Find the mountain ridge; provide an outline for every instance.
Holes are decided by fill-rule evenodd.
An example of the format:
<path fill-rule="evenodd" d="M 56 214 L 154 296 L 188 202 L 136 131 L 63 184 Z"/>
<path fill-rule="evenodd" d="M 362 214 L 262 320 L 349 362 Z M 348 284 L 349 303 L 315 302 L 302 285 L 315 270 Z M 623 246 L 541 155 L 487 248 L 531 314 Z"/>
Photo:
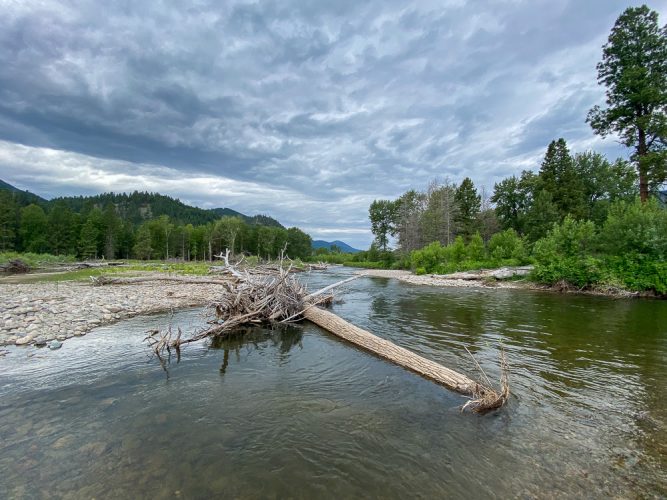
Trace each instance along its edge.
<path fill-rule="evenodd" d="M 319 248 L 326 248 L 330 250 L 334 245 L 340 249 L 344 253 L 357 253 L 362 251 L 351 246 L 344 242 L 339 240 L 335 240 L 331 242 L 328 242 L 324 240 L 313 240 L 312 244 L 312 248 L 315 250 Z"/>
<path fill-rule="evenodd" d="M 157 193 L 135 191 L 131 193 L 116 193 L 110 192 L 87 196 L 68 196 L 58 197 L 48 200 L 28 191 L 23 191 L 0 179 L 0 189 L 6 189 L 18 194 L 17 202 L 22 206 L 34 203 L 47 208 L 55 203 L 62 202 L 75 212 L 80 213 L 94 207 L 103 209 L 108 203 L 114 204 L 119 213 L 134 223 L 140 223 L 151 218 L 167 215 L 175 220 L 196 225 L 215 221 L 225 216 L 237 216 L 242 218 L 247 224 L 260 225 L 285 228 L 280 222 L 268 215 L 260 214 L 250 216 L 229 208 L 204 209 L 186 204 L 179 199 Z"/>

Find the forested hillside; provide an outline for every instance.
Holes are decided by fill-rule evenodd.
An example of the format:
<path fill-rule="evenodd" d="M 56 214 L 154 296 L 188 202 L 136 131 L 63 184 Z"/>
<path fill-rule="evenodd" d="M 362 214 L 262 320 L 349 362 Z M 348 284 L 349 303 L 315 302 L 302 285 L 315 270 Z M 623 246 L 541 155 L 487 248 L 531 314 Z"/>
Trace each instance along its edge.
<path fill-rule="evenodd" d="M 0 188 L 0 251 L 28 251 L 26 252 L 76 255 L 82 258 L 118 258 L 162 259 L 175 258 L 189 260 L 209 259 L 227 247 L 236 252 L 247 252 L 266 258 L 275 257 L 286 244 L 288 253 L 293 258 L 309 256 L 311 250 L 311 238 L 297 228 L 285 229 L 277 220 L 265 215 L 250 217 L 226 208 L 207 210 L 189 206 L 178 200 L 160 194 L 135 192 L 129 195 L 109 193 L 88 197 L 64 197 L 48 201 L 26 192 L 19 191 L 4 183 L 8 188 Z"/>

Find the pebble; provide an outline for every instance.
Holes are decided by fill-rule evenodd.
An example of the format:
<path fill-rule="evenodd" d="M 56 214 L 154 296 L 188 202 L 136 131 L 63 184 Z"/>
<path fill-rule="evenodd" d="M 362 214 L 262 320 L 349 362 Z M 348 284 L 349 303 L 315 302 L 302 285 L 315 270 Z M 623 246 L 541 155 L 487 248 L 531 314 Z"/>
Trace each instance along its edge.
<path fill-rule="evenodd" d="M 34 338 L 26 334 L 26 336 L 19 338 L 15 341 L 15 344 L 18 345 L 26 345 L 30 343 L 33 339 Z"/>
<path fill-rule="evenodd" d="M 156 281 L 136 285 L 119 285 L 96 287 L 79 282 L 63 282 L 58 284 L 56 298 L 53 283 L 0 284 L 0 295 L 3 299 L 0 309 L 0 346 L 5 345 L 52 344 L 57 342 L 61 343 L 75 336 L 83 336 L 93 328 L 136 315 L 207 304 L 224 290 L 219 285 L 190 283 L 168 284 Z"/>
<path fill-rule="evenodd" d="M 62 342 L 55 340 L 53 341 L 51 341 L 48 346 L 51 350 L 55 350 L 61 348 L 62 346 Z"/>

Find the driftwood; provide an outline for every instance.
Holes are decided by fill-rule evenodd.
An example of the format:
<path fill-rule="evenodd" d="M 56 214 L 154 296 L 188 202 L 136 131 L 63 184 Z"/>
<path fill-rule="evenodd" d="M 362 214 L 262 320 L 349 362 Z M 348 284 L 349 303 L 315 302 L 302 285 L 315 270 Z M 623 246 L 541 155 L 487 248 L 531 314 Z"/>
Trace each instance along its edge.
<path fill-rule="evenodd" d="M 292 266 L 285 266 L 282 258 L 275 270 L 264 269 L 264 274 L 254 274 L 246 270 L 241 272 L 229 262 L 230 255 L 228 250 L 225 255 L 218 256 L 225 261 L 221 271 L 231 278 L 223 282 L 226 290 L 217 301 L 212 302 L 211 307 L 215 314 L 215 319 L 209 321 L 209 326 L 194 333 L 190 338 L 183 338 L 180 329 L 174 337 L 170 328 L 165 332 L 151 331 L 146 339 L 166 371 L 165 350 L 170 355 L 173 348 L 180 359 L 180 346 L 210 337 L 219 338 L 237 331 L 242 326 L 308 320 L 339 337 L 363 349 L 448 388 L 471 398 L 462 408 L 480 412 L 500 407 L 508 400 L 509 392 L 507 363 L 502 352 L 501 357 L 502 377 L 500 391 L 494 390 L 488 380 L 486 385 L 414 353 L 353 325 L 332 313 L 324 310 L 317 306 L 331 303 L 333 299 L 332 290 L 360 277 L 356 276 L 333 284 L 311 293 L 291 274 Z"/>
<path fill-rule="evenodd" d="M 9 261 L 5 264 L 0 265 L 0 272 L 15 274 L 22 274 L 27 273 L 32 269 L 29 265 L 20 259 L 15 259 Z"/>
<path fill-rule="evenodd" d="M 479 412 L 497 408 L 504 405 L 509 395 L 509 386 L 507 378 L 507 370 L 503 368 L 503 378 L 501 382 L 501 391 L 497 392 L 489 386 L 485 386 L 473 380 L 468 377 L 379 337 L 348 322 L 334 314 L 317 307 L 307 309 L 304 313 L 304 318 L 339 337 L 361 348 L 461 394 L 466 395 L 472 398 L 464 407 Z"/>
<path fill-rule="evenodd" d="M 170 275 L 172 276 L 163 276 L 159 275 L 151 276 L 129 277 L 111 277 L 103 275 L 98 277 L 90 276 L 91 283 L 95 286 L 127 284 L 133 284 L 157 281 L 175 282 L 182 283 L 207 284 L 214 284 L 223 285 L 229 282 L 229 278 L 223 278 L 217 279 Z"/>
<path fill-rule="evenodd" d="M 448 279 L 471 280 L 482 280 L 492 278 L 497 280 L 501 280 L 515 277 L 526 276 L 532 272 L 534 266 L 522 266 L 518 267 L 504 267 L 497 269 L 485 269 L 470 271 L 457 272 L 438 276 L 441 278 Z"/>

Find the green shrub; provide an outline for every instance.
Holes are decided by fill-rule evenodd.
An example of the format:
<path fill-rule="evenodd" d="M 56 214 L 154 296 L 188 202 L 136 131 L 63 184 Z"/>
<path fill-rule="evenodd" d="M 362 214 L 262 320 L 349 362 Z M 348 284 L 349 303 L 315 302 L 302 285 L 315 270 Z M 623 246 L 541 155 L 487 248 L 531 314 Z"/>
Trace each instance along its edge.
<path fill-rule="evenodd" d="M 494 260 L 499 261 L 506 259 L 515 259 L 521 262 L 526 261 L 527 255 L 524 240 L 518 235 L 514 229 L 507 229 L 507 230 L 494 234 L 489 241 L 488 248 L 489 253 Z"/>
<path fill-rule="evenodd" d="M 652 199 L 643 205 L 638 199 L 631 203 L 620 201 L 611 205 L 607 219 L 601 229 L 599 241 L 601 252 L 610 255 L 643 255 L 656 260 L 667 260 L 667 210 L 661 208 L 656 200 Z"/>
<path fill-rule="evenodd" d="M 0 265 L 11 260 L 20 259 L 32 267 L 35 267 L 52 264 L 72 262 L 76 261 L 76 257 L 72 255 L 58 255 L 29 253 L 5 252 L 0 254 Z"/>
<path fill-rule="evenodd" d="M 485 258 L 485 246 L 482 238 L 479 233 L 475 233 L 468 244 L 467 249 L 467 258 L 472 261 L 483 261 Z"/>
<path fill-rule="evenodd" d="M 386 269 L 389 267 L 383 262 L 375 262 L 367 261 L 363 262 L 351 261 L 347 261 L 342 264 L 349 267 L 354 267 L 372 269 Z"/>

